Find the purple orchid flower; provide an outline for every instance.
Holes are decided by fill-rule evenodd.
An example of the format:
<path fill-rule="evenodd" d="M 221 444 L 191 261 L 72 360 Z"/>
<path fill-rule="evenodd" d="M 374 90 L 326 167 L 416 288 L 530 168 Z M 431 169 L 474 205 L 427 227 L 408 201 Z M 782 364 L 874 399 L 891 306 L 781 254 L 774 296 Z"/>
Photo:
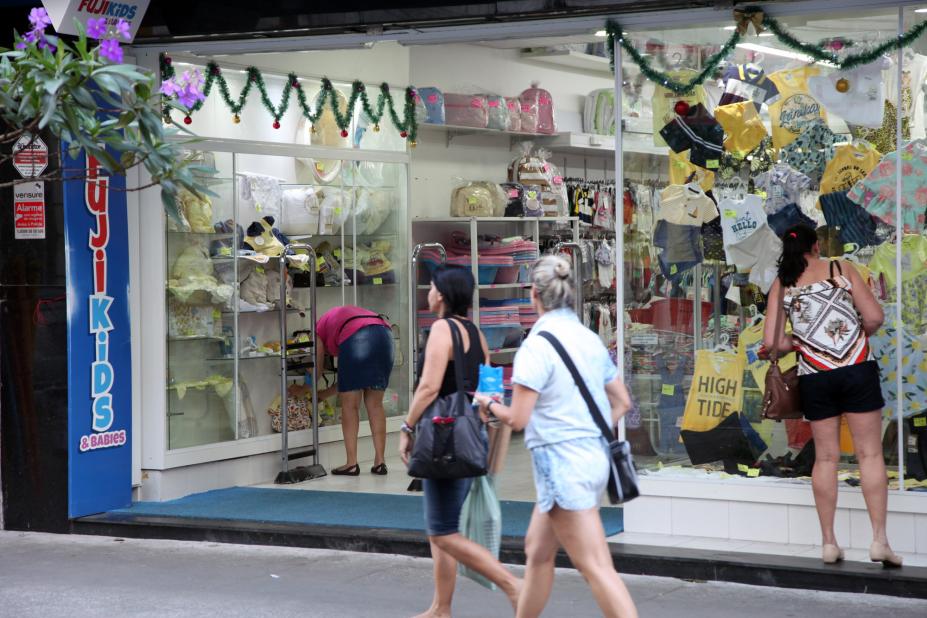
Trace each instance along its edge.
<path fill-rule="evenodd" d="M 47 12 L 44 8 L 33 8 L 30 12 L 28 18 L 34 30 L 39 30 L 40 32 L 52 24 L 51 20 Z"/>
<path fill-rule="evenodd" d="M 99 51 L 100 56 L 115 64 L 122 63 L 124 55 L 124 53 L 118 41 L 114 39 L 107 39 L 100 42 Z"/>
<path fill-rule="evenodd" d="M 129 23 L 123 19 L 119 19 L 115 27 L 115 32 L 118 36 L 127 41 L 131 40 L 131 35 Z"/>
<path fill-rule="evenodd" d="M 107 35 L 106 18 L 99 18 L 97 19 L 87 19 L 87 36 L 94 39 L 102 39 Z"/>

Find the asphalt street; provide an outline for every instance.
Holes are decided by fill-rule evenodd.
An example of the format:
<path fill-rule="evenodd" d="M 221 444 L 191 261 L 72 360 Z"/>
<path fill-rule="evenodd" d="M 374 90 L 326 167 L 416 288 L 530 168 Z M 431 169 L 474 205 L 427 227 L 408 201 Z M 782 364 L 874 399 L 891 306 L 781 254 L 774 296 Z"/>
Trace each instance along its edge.
<path fill-rule="evenodd" d="M 431 599 L 431 561 L 402 556 L 273 547 L 12 532 L 0 532 L 0 616 L 19 617 L 214 617 L 408 617 L 424 609 Z M 692 582 L 659 577 L 627 576 L 626 580 L 642 617 L 768 618 L 801 617 L 827 614 L 849 618 L 890 615 L 894 618 L 924 618 L 927 614 L 927 602 L 872 595 L 793 590 L 712 582 Z M 545 616 L 597 616 L 598 610 L 582 578 L 574 570 L 564 569 L 557 572 L 555 587 Z M 507 616 L 512 614 L 503 596 L 460 577 L 455 598 L 454 614 L 457 618 Z"/>

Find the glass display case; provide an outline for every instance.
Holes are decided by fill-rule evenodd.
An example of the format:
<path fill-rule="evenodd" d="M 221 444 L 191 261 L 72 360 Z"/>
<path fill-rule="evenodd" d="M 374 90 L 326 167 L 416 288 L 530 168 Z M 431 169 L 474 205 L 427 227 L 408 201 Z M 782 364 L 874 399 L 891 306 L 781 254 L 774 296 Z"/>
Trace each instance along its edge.
<path fill-rule="evenodd" d="M 289 341 L 312 337 L 310 279 L 316 277 L 316 317 L 333 307 L 353 304 L 389 316 L 396 342 L 396 360 L 385 402 L 388 417 L 402 414 L 409 402 L 405 323 L 407 297 L 400 293 L 406 282 L 406 164 L 377 161 L 373 152 L 364 160 L 328 160 L 222 152 L 192 153 L 214 167 L 217 173 L 203 180 L 214 194 L 204 201 L 189 193 L 178 196 L 176 217 L 166 216 L 167 448 L 171 450 L 265 436 L 279 431 L 281 351 L 281 318 Z M 281 299 L 281 263 L 290 243 L 304 243 L 315 249 L 315 264 L 286 259 L 286 295 Z M 290 431 L 310 430 L 309 415 L 292 412 L 311 399 L 306 388 L 306 402 L 290 400 Z M 288 381 L 296 386 L 308 383 L 307 363 L 294 363 L 288 352 Z M 335 398 L 320 404 L 320 427 L 339 424 Z M 328 384 L 334 379 L 334 368 L 328 365 L 323 375 Z"/>

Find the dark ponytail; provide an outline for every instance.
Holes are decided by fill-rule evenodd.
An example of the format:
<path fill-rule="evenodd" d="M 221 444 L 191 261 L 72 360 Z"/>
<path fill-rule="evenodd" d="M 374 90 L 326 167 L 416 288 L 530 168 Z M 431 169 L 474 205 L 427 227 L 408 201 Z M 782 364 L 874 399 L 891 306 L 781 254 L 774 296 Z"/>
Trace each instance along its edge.
<path fill-rule="evenodd" d="M 804 256 L 812 251 L 814 244 L 818 242 L 817 232 L 812 228 L 805 225 L 799 224 L 788 229 L 783 236 L 783 249 L 781 257 L 778 263 L 778 275 L 782 285 L 793 287 L 808 265 L 807 261 Z"/>

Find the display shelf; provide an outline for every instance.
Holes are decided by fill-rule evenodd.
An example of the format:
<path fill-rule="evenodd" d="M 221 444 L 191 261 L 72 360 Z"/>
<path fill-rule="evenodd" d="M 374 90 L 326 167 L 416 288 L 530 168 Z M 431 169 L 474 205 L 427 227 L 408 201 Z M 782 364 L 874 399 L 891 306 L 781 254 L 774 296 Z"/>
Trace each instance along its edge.
<path fill-rule="evenodd" d="M 543 142 L 543 146 L 555 153 L 574 154 L 587 156 L 594 155 L 606 156 L 614 154 L 616 140 L 615 136 L 611 136 L 571 132 L 562 132 Z M 659 156 L 669 156 L 669 147 L 653 146 L 653 138 L 651 133 L 642 133 L 631 131 L 623 131 L 623 149 L 626 154 L 643 154 Z"/>
<path fill-rule="evenodd" d="M 168 342 L 175 342 L 179 343 L 184 342 L 195 342 L 199 341 L 218 342 L 224 341 L 224 338 L 215 336 L 181 336 L 177 337 L 168 337 Z"/>
<path fill-rule="evenodd" d="M 421 123 L 418 126 L 420 132 L 441 133 L 445 134 L 448 145 L 454 137 L 470 135 L 492 135 L 507 136 L 511 138 L 530 138 L 534 139 L 542 137 L 549 137 L 549 134 L 536 133 L 516 131 L 508 131 L 496 129 L 443 124 Z"/>
<path fill-rule="evenodd" d="M 271 314 L 276 315 L 279 311 L 278 307 L 262 311 L 254 309 L 238 309 L 237 314 Z M 305 313 L 310 312 L 308 308 L 304 309 L 288 308 L 286 313 Z M 221 310 L 222 315 L 232 315 L 236 312 L 234 310 Z M 340 287 L 336 289 L 341 289 Z"/>
<path fill-rule="evenodd" d="M 222 232 L 198 232 L 175 230 L 168 230 L 168 235 L 175 238 L 184 237 L 207 237 L 211 239 L 221 240 L 222 239 L 232 239 L 235 234 Z"/>
<path fill-rule="evenodd" d="M 261 360 L 273 358 L 280 359 L 280 353 L 264 353 L 266 354 L 245 355 L 239 356 L 238 360 L 242 361 L 249 360 Z M 224 355 L 222 356 L 209 358 L 205 359 L 210 362 L 222 362 L 233 361 L 237 358 L 232 355 Z"/>
<path fill-rule="evenodd" d="M 541 49 L 537 50 L 523 50 L 520 58 L 557 66 L 559 68 L 577 69 L 601 74 L 612 80 L 613 75 L 608 58 L 570 50 L 554 50 Z"/>
<path fill-rule="evenodd" d="M 503 223 L 501 222 L 516 223 L 549 222 L 558 223 L 571 223 L 578 220 L 578 217 L 568 216 L 559 217 L 553 216 L 547 216 L 543 217 L 420 217 L 413 218 L 413 222 L 418 223 L 468 223 L 472 221 L 479 223 Z"/>

